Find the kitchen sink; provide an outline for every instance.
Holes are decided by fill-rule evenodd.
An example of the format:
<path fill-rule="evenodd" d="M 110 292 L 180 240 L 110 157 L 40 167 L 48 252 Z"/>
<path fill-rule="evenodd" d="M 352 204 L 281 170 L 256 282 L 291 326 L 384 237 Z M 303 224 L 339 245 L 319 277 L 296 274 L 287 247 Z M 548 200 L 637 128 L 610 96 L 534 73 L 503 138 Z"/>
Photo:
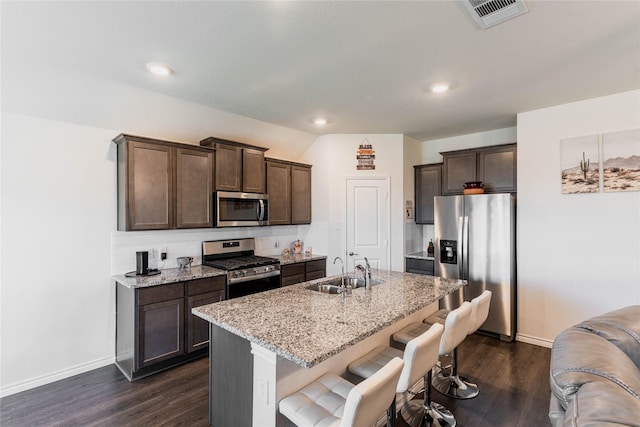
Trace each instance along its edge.
<path fill-rule="evenodd" d="M 323 293 L 334 294 L 339 294 L 341 291 L 340 282 L 339 280 L 337 285 L 330 283 L 319 284 L 315 284 L 307 286 L 307 289 Z"/>
<path fill-rule="evenodd" d="M 357 279 L 351 279 L 352 281 L 352 286 L 355 288 L 364 288 L 365 286 L 365 281 L 362 277 Z M 382 284 L 384 281 L 381 279 L 370 279 L 370 283 L 372 287 L 375 286 Z M 355 286 L 354 286 L 354 282 L 355 282 Z"/>
<path fill-rule="evenodd" d="M 341 291 L 341 279 L 339 278 L 332 281 L 319 284 L 314 284 L 307 286 L 307 289 L 323 293 L 335 294 L 339 294 Z M 345 286 L 350 279 L 353 287 L 354 288 L 365 288 L 365 281 L 361 278 L 357 279 L 353 278 L 345 278 Z M 381 279 L 371 279 L 371 286 L 376 286 L 382 284 L 384 281 Z"/>

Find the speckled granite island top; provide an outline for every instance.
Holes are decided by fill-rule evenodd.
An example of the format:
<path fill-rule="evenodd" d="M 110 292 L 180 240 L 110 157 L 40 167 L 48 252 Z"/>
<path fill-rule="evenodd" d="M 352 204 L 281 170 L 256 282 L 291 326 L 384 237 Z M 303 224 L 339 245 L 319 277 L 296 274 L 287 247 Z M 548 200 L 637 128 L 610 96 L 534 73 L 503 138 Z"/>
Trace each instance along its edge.
<path fill-rule="evenodd" d="M 127 277 L 123 274 L 114 276 L 111 278 L 118 283 L 130 288 L 140 288 L 193 280 L 211 277 L 226 275 L 226 271 L 202 265 L 197 265 L 189 268 L 181 269 L 176 268 L 161 270 L 161 274 L 151 276 Z"/>
<path fill-rule="evenodd" d="M 454 280 L 416 274 L 373 270 L 373 278 L 383 279 L 384 283 L 367 290 L 360 288 L 353 290 L 353 294 L 348 296 L 321 293 L 307 289 L 308 284 L 328 282 L 340 276 L 314 280 L 300 284 L 194 308 L 192 313 L 224 329 L 276 353 L 280 356 L 308 368 L 321 362 L 434 302 L 465 285 L 466 281 Z"/>

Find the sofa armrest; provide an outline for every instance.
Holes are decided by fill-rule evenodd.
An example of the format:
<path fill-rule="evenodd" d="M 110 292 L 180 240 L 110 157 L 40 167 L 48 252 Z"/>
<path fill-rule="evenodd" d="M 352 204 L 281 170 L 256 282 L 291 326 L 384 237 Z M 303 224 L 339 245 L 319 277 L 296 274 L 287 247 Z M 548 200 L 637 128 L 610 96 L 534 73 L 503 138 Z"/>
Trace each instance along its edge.
<path fill-rule="evenodd" d="M 599 382 L 591 382 L 582 386 L 579 392 L 567 407 L 562 427 L 573 427 L 577 426 L 586 427 L 640 427 L 640 399 L 634 397 L 613 383 Z"/>
<path fill-rule="evenodd" d="M 581 329 L 600 336 L 613 344 L 625 353 L 635 364 L 638 369 L 640 369 L 640 305 L 630 306 L 591 318 L 574 326 L 574 329 Z"/>
<path fill-rule="evenodd" d="M 636 399 L 640 399 L 640 371 L 624 352 L 602 337 L 583 330 L 569 329 L 562 332 L 555 340 L 551 354 L 550 379 L 551 391 L 565 410 L 583 384 L 593 382 L 604 382 L 617 385 L 621 391 L 627 393 Z"/>

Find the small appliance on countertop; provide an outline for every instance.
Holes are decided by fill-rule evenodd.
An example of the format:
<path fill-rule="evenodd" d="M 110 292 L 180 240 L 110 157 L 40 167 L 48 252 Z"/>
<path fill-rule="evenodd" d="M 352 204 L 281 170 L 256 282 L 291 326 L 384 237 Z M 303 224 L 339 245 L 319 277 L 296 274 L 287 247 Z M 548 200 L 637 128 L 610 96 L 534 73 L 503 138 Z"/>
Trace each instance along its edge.
<path fill-rule="evenodd" d="M 178 267 L 179 269 L 183 269 L 190 268 L 192 263 L 194 259 L 193 257 L 179 257 L 175 260 L 177 260 Z"/>
<path fill-rule="evenodd" d="M 125 277 L 142 277 L 158 275 L 162 272 L 157 269 L 148 269 L 148 251 L 136 251 L 136 271 L 125 273 Z"/>

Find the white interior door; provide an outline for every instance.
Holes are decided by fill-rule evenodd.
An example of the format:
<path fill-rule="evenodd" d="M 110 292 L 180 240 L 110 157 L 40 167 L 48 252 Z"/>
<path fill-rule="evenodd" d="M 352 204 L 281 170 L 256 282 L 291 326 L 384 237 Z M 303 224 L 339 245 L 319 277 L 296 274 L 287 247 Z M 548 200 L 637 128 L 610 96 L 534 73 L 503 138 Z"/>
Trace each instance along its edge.
<path fill-rule="evenodd" d="M 390 250 L 389 246 L 390 232 L 390 215 L 389 178 L 376 178 L 366 179 L 346 178 L 346 225 L 345 229 L 346 237 L 346 265 L 347 271 L 353 271 L 357 264 L 364 264 L 364 257 L 367 257 L 372 268 L 389 269 L 390 265 Z"/>

